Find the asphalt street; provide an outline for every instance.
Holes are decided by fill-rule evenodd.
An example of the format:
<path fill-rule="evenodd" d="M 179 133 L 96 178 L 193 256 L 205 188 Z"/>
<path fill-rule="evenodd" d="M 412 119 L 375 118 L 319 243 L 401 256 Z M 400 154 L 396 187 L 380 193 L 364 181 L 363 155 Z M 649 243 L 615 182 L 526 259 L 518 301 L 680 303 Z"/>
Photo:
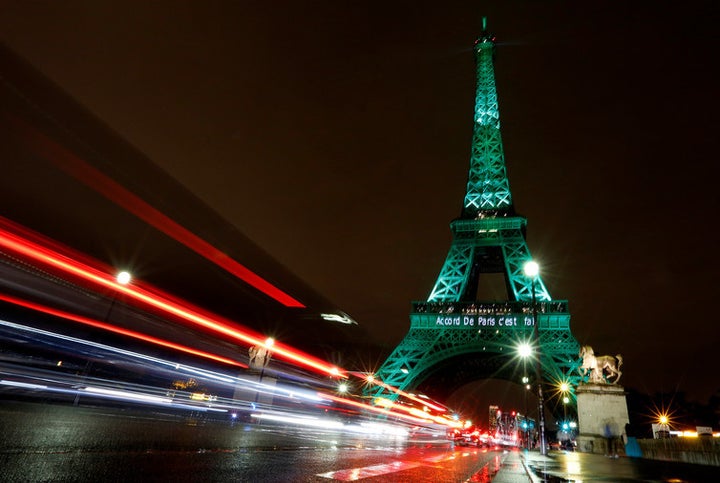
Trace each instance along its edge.
<path fill-rule="evenodd" d="M 21 403 L 0 400 L 0 475 L 3 482 L 61 481 L 66 482 L 175 481 L 198 482 L 210 481 L 267 482 L 369 481 L 378 482 L 489 482 L 502 483 L 604 481 L 615 482 L 653 481 L 695 483 L 720 481 L 720 468 L 628 457 L 611 458 L 585 453 L 550 451 L 546 457 L 535 451 L 492 449 L 453 445 L 438 435 L 420 431 L 405 437 L 386 434 L 352 434 L 336 429 L 301 428 L 296 425 L 254 424 L 217 419 L 213 420 L 134 409 Z"/>

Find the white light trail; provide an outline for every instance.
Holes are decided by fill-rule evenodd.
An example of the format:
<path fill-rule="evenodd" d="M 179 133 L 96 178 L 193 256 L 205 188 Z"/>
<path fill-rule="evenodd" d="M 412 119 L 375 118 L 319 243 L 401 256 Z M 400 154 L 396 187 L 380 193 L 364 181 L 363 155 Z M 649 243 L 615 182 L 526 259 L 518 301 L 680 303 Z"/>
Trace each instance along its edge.
<path fill-rule="evenodd" d="M 0 380 L 0 385 L 4 385 L 16 387 L 39 390 L 47 390 L 49 386 L 29 383 L 17 382 L 19 381 Z"/>

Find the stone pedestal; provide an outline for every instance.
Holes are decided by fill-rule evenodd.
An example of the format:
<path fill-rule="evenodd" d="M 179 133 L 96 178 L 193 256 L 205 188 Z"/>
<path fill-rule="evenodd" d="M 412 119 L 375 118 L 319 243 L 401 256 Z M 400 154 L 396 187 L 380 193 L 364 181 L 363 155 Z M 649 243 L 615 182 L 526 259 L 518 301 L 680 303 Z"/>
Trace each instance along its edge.
<path fill-rule="evenodd" d="M 622 386 L 611 384 L 580 384 L 576 390 L 578 415 L 578 426 L 579 434 L 576 439 L 578 450 L 584 452 L 614 455 L 624 452 L 624 443 L 622 438 L 625 432 L 625 427 L 629 420 L 626 398 L 626 394 Z"/>

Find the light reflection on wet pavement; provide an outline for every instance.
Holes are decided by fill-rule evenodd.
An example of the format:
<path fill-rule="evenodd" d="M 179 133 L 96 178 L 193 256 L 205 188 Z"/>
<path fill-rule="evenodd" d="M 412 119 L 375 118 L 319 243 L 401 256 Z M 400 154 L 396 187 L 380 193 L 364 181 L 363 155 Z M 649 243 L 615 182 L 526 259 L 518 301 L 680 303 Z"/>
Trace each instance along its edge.
<path fill-rule="evenodd" d="M 539 481 L 551 483 L 599 481 L 620 483 L 641 481 L 683 483 L 703 483 L 720 481 L 720 467 L 626 457 L 608 457 L 594 454 L 571 452 L 551 452 L 548 456 L 544 457 L 538 453 L 525 452 L 523 456 L 529 469 L 536 475 Z"/>

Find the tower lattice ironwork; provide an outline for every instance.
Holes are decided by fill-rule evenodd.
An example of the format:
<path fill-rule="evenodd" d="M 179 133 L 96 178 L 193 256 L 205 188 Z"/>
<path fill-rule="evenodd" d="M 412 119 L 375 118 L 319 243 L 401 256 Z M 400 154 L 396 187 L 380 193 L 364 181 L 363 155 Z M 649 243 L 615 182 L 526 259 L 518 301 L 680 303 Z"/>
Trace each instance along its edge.
<path fill-rule="evenodd" d="M 375 376 L 386 384 L 405 391 L 413 390 L 436 370 L 436 366 L 452 358 L 484 355 L 505 358 L 504 366 L 521 363 L 515 360 L 519 343 L 532 340 L 534 324 L 538 323 L 538 330 L 543 381 L 577 381 L 578 353 L 579 345 L 570 330 L 570 316 L 567 301 L 552 299 L 540 276 L 531 281 L 523 272 L 524 264 L 532 258 L 525 239 L 527 219 L 515 213 L 504 157 L 494 72 L 495 38 L 485 31 L 475 42 L 477 80 L 469 176 L 461 216 L 450 223 L 453 239 L 449 252 L 427 301 L 412 303 L 411 326 L 408 333 L 383 364 Z M 486 274 L 503 274 L 506 294 L 505 300 L 477 301 L 479 278 Z M 510 371 L 495 370 L 494 374 L 476 374 L 480 377 L 509 378 Z M 377 387 L 370 395 L 394 398 L 385 388 Z"/>

